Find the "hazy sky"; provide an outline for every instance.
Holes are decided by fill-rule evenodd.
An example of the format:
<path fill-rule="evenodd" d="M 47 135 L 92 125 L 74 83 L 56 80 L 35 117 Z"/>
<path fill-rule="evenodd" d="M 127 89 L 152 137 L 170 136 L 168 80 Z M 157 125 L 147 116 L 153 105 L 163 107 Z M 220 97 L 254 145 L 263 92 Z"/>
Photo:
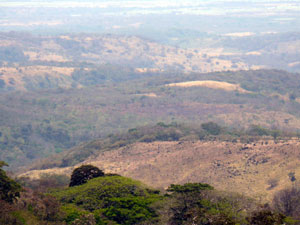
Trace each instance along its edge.
<path fill-rule="evenodd" d="M 52 0 L 12 1 L 0 0 L 0 30 L 5 31 L 23 29 L 28 30 L 34 30 L 38 32 L 44 32 L 50 29 L 55 32 L 60 29 L 60 32 L 66 30 L 71 32 L 76 31 L 114 32 L 118 29 L 128 27 L 129 30 L 136 29 L 141 29 L 139 33 L 155 29 L 159 26 L 162 32 L 171 27 L 182 29 L 187 28 L 200 31 L 211 32 L 212 28 L 216 32 L 255 32 L 290 31 L 300 31 L 300 0 L 287 0 L 283 1 L 275 0 L 135 0 L 128 1 L 114 0 Z M 218 16 L 221 18 L 215 19 L 203 18 L 203 16 Z M 190 27 L 190 24 L 201 24 L 203 25 Z M 178 16 L 177 20 L 174 24 L 174 16 Z"/>
<path fill-rule="evenodd" d="M 149 0 L 129 1 L 87 0 L 86 1 L 80 0 L 73 1 L 69 0 L 59 0 L 45 1 L 41 0 L 29 1 L 7 1 L 5 0 L 0 2 L 0 6 L 2 9 L 14 7 L 30 7 L 28 8 L 45 7 L 70 8 L 81 8 L 118 9 L 123 9 L 122 12 L 129 10 L 131 14 L 142 13 L 170 13 L 199 14 L 215 14 L 219 15 L 229 13 L 263 12 L 267 14 L 285 12 L 287 11 L 292 12 L 300 11 L 300 1 L 290 0 L 283 1 L 273 0 L 195 0 L 182 0 L 178 1 L 174 0 Z"/>

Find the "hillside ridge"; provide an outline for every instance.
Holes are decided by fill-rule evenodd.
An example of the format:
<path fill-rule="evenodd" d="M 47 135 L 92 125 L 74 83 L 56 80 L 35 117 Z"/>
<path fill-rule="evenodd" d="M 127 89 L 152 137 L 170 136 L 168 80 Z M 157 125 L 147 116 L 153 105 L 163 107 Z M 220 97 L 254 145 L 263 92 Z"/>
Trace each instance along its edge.
<path fill-rule="evenodd" d="M 221 190 L 229 191 L 232 190 L 260 199 L 269 200 L 276 191 L 292 185 L 292 181 L 290 180 L 289 173 L 293 173 L 297 180 L 300 175 L 300 167 L 298 162 L 300 155 L 300 143 L 298 139 L 284 141 L 262 140 L 248 144 L 217 141 L 179 141 L 143 143 L 138 142 L 115 150 L 99 153 L 98 156 L 93 156 L 76 166 L 83 164 L 91 164 L 95 165 L 109 173 L 116 173 L 139 180 L 151 186 L 159 188 L 165 188 L 174 183 L 202 182 L 210 184 Z M 20 176 L 29 176 L 33 178 L 38 178 L 41 173 L 49 173 L 70 174 L 74 167 L 69 167 L 65 168 L 55 168 L 44 170 L 38 170 L 28 171 Z"/>

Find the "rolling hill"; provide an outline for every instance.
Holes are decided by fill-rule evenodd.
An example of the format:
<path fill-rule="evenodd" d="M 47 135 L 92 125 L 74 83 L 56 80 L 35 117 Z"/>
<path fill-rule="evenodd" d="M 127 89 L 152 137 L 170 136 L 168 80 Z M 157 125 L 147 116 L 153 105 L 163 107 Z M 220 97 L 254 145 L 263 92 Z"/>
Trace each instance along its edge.
<path fill-rule="evenodd" d="M 129 36 L 85 34 L 77 35 L 45 36 L 36 36 L 26 33 L 11 32 L 9 33 L 0 33 L 0 89 L 8 91 L 11 90 L 34 90 L 54 88 L 66 88 L 86 86 L 90 84 L 96 84 L 95 75 L 101 83 L 105 78 L 105 74 L 94 74 L 94 80 L 89 80 L 88 73 L 100 70 L 97 67 L 109 64 L 111 65 L 127 67 L 133 75 L 143 75 L 149 73 L 166 71 L 203 72 L 208 72 L 228 70 L 245 70 L 253 68 L 261 68 L 253 66 L 249 67 L 246 63 L 239 61 L 232 61 L 219 58 L 218 49 L 185 49 L 177 47 L 160 44 L 160 43 L 134 36 Z M 108 71 L 112 73 L 116 71 Z"/>
<path fill-rule="evenodd" d="M 87 73 L 82 77 L 82 82 L 88 81 L 83 77 L 97 78 L 98 74 L 106 74 L 107 78 L 99 80 L 99 84 L 81 88 L 44 90 L 29 92 L 11 92 L 0 94 L 0 106 L 0 144 L 1 148 L 0 159 L 8 162 L 13 168 L 27 164 L 35 159 L 48 157 L 50 155 L 64 151 L 83 142 L 106 136 L 112 133 L 123 132 L 138 126 L 153 125 L 162 121 L 166 123 L 176 122 L 190 124 L 199 124 L 209 121 L 213 121 L 219 124 L 239 129 L 247 129 L 253 125 L 259 125 L 269 128 L 296 132 L 300 129 L 299 75 L 276 70 L 265 70 L 209 73 L 169 73 L 151 74 L 140 76 L 131 76 L 130 71 L 116 67 L 102 67 L 95 73 Z M 177 86 L 183 82 L 202 84 L 199 86 Z"/>
<path fill-rule="evenodd" d="M 115 173 L 137 179 L 151 186 L 164 189 L 173 183 L 177 183 L 182 184 L 190 182 L 197 182 L 208 183 L 221 190 L 228 191 L 233 191 L 253 197 L 259 200 L 271 200 L 274 193 L 293 184 L 293 179 L 298 180 L 300 172 L 299 162 L 300 146 L 299 140 L 280 141 L 276 142 L 269 140 L 261 140 L 250 144 L 215 141 L 178 141 L 142 143 L 139 142 L 109 151 L 101 152 L 90 157 L 79 164 L 74 166 L 62 168 L 54 168 L 43 170 L 33 170 L 22 174 L 22 176 L 29 176 L 34 179 L 38 178 L 39 174 L 48 173 L 54 173 L 70 175 L 73 169 L 79 165 L 84 164 L 94 164 L 108 173 Z"/>

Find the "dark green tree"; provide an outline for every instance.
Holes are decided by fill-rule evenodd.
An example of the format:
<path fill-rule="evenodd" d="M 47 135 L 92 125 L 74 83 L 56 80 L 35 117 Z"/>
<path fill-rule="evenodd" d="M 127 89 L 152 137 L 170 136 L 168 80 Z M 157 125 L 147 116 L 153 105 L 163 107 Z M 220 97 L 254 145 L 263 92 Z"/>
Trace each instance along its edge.
<path fill-rule="evenodd" d="M 20 185 L 18 183 L 11 179 L 7 176 L 5 171 L 1 168 L 4 166 L 8 166 L 5 162 L 1 161 L 0 162 L 0 200 L 4 200 L 4 201 L 12 203 L 16 198 L 20 196 L 20 192 L 22 189 Z"/>
<path fill-rule="evenodd" d="M 167 190 L 168 192 L 177 193 L 185 193 L 196 192 L 200 192 L 204 190 L 213 190 L 214 188 L 208 184 L 202 183 L 187 183 L 183 185 L 181 185 L 171 184 L 170 187 L 169 186 Z"/>
<path fill-rule="evenodd" d="M 74 170 L 71 176 L 71 180 L 69 185 L 70 187 L 83 184 L 87 182 L 89 180 L 97 177 L 104 176 L 104 172 L 98 168 L 94 166 L 90 165 L 82 165 Z"/>
<path fill-rule="evenodd" d="M 269 129 L 268 131 L 267 129 L 262 127 L 259 125 L 251 125 L 251 126 L 247 133 L 254 136 L 259 136 L 270 135 Z"/>
<path fill-rule="evenodd" d="M 209 134 L 214 135 L 218 135 L 220 134 L 222 130 L 221 126 L 220 126 L 217 124 L 213 122 L 209 122 L 201 124 L 202 129 L 203 129 L 209 133 Z"/>

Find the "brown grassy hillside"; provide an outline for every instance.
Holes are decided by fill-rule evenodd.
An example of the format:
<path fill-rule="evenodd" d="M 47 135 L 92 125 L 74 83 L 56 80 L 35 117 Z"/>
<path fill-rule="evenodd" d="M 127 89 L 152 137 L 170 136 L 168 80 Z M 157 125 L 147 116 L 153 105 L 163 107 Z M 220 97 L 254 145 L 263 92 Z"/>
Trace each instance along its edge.
<path fill-rule="evenodd" d="M 183 49 L 176 47 L 165 45 L 152 41 L 133 36 L 101 35 L 84 34 L 86 35 L 42 36 L 38 37 L 30 34 L 8 33 L 0 33 L 0 75 L 8 90 L 28 90 L 42 88 L 51 88 L 55 87 L 68 88 L 73 87 L 75 81 L 70 78 L 74 71 L 79 68 L 84 69 L 92 68 L 98 65 L 110 64 L 117 65 L 125 65 L 134 69 L 136 73 L 141 74 L 149 72 L 159 72 L 171 70 L 176 70 L 188 72 L 208 72 L 229 70 L 234 71 L 241 70 L 256 69 L 261 68 L 254 65 L 251 66 L 239 60 L 232 61 L 221 57 L 221 52 L 216 53 L 217 49 Z M 6 52 L 11 52 L 8 56 Z"/>
<path fill-rule="evenodd" d="M 269 200 L 274 193 L 283 188 L 292 184 L 291 175 L 293 172 L 298 180 L 300 171 L 300 144 L 299 140 L 282 141 L 275 143 L 271 140 L 266 141 L 261 141 L 249 144 L 225 142 L 207 142 L 199 141 L 167 142 L 137 143 L 111 151 L 101 153 L 97 157 L 86 160 L 84 164 L 93 164 L 103 169 L 107 172 L 117 173 L 126 176 L 134 178 L 154 187 L 165 188 L 172 183 L 203 182 L 211 184 L 218 189 L 229 191 L 234 191 L 248 195 L 263 200 Z M 62 173 L 70 174 L 73 168 L 62 168 L 37 171 L 30 171 L 22 175 L 29 175 L 36 178 L 39 173 L 47 172 Z"/>

